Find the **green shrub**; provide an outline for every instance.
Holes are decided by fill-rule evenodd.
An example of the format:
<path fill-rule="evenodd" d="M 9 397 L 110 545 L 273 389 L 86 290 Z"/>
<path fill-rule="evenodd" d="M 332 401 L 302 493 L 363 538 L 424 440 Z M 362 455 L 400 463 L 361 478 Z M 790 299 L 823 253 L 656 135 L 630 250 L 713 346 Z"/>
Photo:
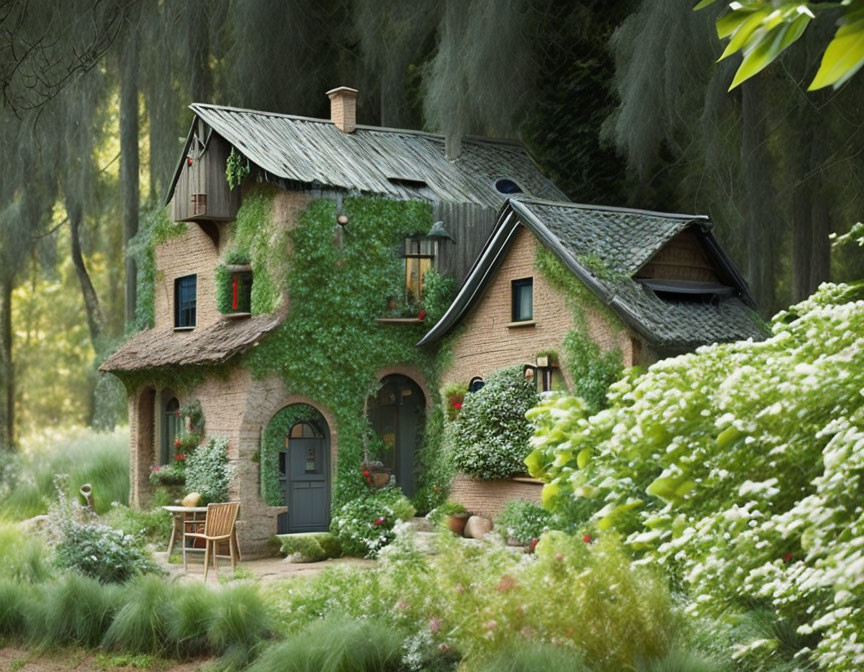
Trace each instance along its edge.
<path fill-rule="evenodd" d="M 399 633 L 385 626 L 368 620 L 357 621 L 328 619 L 311 624 L 282 643 L 267 649 L 253 665 L 248 668 L 248 672 L 398 672 L 401 668 L 402 638 Z"/>
<path fill-rule="evenodd" d="M 185 464 L 176 461 L 166 465 L 152 465 L 149 480 L 151 484 L 159 486 L 171 486 L 184 485 L 186 482 Z"/>
<path fill-rule="evenodd" d="M 430 327 L 435 325 L 443 316 L 456 296 L 459 286 L 455 278 L 440 273 L 434 269 L 430 269 L 423 275 L 423 288 L 422 307 L 425 312 L 426 322 Z"/>
<path fill-rule="evenodd" d="M 42 584 L 36 593 L 37 608 L 31 617 L 30 632 L 31 640 L 40 648 L 75 646 L 90 648 L 98 646 L 120 603 L 121 594 L 117 587 L 103 587 L 98 581 L 72 572 L 62 574 L 55 582 Z"/>
<path fill-rule="evenodd" d="M 102 646 L 110 650 L 160 655 L 169 649 L 168 626 L 171 620 L 172 600 L 177 588 L 158 576 L 141 576 L 128 584 L 123 591 L 123 605 L 117 613 L 104 635 Z"/>
<path fill-rule="evenodd" d="M 529 545 L 533 539 L 538 539 L 545 530 L 549 528 L 552 516 L 548 511 L 530 502 L 514 500 L 507 503 L 505 509 L 498 517 L 495 524 L 495 528 L 501 535 L 505 542 L 512 540 L 522 545 Z"/>
<path fill-rule="evenodd" d="M 860 287 L 824 284 L 812 298 L 775 317 L 769 340 L 715 345 L 655 364 L 638 379 L 629 377 L 612 386 L 609 409 L 590 416 L 580 401 L 564 396 L 546 398 L 530 415 L 538 427 L 532 442 L 536 450 L 527 458 L 532 474 L 545 480 L 544 501 L 551 505 L 574 497 L 587 503 L 592 524 L 622 532 L 632 550 L 673 568 L 693 600 L 688 613 L 729 616 L 763 602 L 783 621 L 792 623 L 807 614 L 796 630 L 811 641 L 802 644 L 795 664 L 816 663 L 824 669 L 839 672 L 859 665 L 864 647 L 852 637 L 864 629 L 864 582 L 851 578 L 864 536 L 864 518 L 861 514 L 860 476 L 864 467 L 864 347 L 864 307 Z M 739 660 L 759 654 L 758 648 L 776 649 L 779 639 L 771 636 L 740 652 Z"/>
<path fill-rule="evenodd" d="M 389 487 L 379 490 L 372 490 L 345 504 L 336 511 L 332 517 L 330 531 L 338 540 L 344 554 L 365 557 L 375 557 L 380 549 L 392 541 L 395 536 L 393 529 L 397 522 L 407 520 L 414 516 L 415 511 L 409 500 L 396 488 Z"/>
<path fill-rule="evenodd" d="M 202 504 L 214 502 L 225 502 L 228 498 L 228 490 L 233 474 L 233 467 L 229 464 L 227 452 L 228 438 L 211 438 L 205 445 L 198 448 L 186 458 L 186 485 L 185 489 L 187 493 L 195 492 L 202 495 Z"/>
<path fill-rule="evenodd" d="M 491 375 L 482 389 L 466 396 L 452 434 L 452 457 L 455 467 L 462 472 L 479 479 L 506 478 L 525 471 L 524 459 L 529 451 L 528 441 L 531 435 L 531 428 L 525 417 L 526 412 L 534 406 L 538 399 L 535 383 L 524 377 L 521 367 L 511 367 L 499 371 Z"/>
<path fill-rule="evenodd" d="M 141 539 L 109 526 L 91 522 L 79 522 L 70 518 L 63 521 L 60 525 L 62 539 L 54 549 L 54 556 L 57 566 L 63 569 L 74 570 L 105 583 L 124 582 L 138 574 L 148 573 L 158 571 L 149 553 L 141 547 Z"/>
<path fill-rule="evenodd" d="M 477 672 L 591 672 L 592 668 L 585 665 L 578 652 L 570 648 L 538 643 L 520 643 L 501 650 L 498 654 L 483 662 L 476 668 Z"/>
<path fill-rule="evenodd" d="M 305 534 L 296 534 L 279 536 L 280 550 L 281 554 L 287 557 L 298 556 L 294 561 L 305 562 L 316 562 L 341 555 L 341 547 L 337 538 L 329 533 L 309 533 Z"/>
<path fill-rule="evenodd" d="M 563 345 L 565 361 L 573 381 L 574 393 L 585 401 L 589 409 L 597 411 L 607 406 L 606 397 L 609 386 L 619 379 L 623 371 L 622 355 L 619 349 L 603 351 L 587 333 L 587 328 L 570 331 L 565 338 Z"/>
<path fill-rule="evenodd" d="M 155 508 L 147 511 L 131 508 L 127 506 L 117 505 L 104 518 L 105 523 L 129 535 L 142 539 L 161 547 L 167 545 L 172 530 L 172 518 L 168 513 L 160 508 Z"/>

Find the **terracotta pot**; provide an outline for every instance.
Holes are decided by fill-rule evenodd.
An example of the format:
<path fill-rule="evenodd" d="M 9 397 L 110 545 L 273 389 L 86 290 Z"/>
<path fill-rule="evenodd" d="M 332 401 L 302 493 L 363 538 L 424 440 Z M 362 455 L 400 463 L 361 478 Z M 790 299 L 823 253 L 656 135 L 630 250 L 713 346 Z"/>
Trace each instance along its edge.
<path fill-rule="evenodd" d="M 370 475 L 371 484 L 374 488 L 379 489 L 384 487 L 390 483 L 390 474 L 386 472 L 375 472 Z"/>
<path fill-rule="evenodd" d="M 448 515 L 447 520 L 448 527 L 456 536 L 463 536 L 464 530 L 470 514 L 466 513 L 462 514 Z"/>

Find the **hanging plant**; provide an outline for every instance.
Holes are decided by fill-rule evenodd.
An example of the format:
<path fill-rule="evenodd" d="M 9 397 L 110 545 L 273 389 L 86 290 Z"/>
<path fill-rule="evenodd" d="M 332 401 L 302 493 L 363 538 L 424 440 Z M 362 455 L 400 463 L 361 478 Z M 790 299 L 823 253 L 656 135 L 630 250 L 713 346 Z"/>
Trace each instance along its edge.
<path fill-rule="evenodd" d="M 251 173 L 251 166 L 249 160 L 244 158 L 233 146 L 226 161 L 226 170 L 225 172 L 227 181 L 231 190 L 240 185 L 243 179 Z"/>

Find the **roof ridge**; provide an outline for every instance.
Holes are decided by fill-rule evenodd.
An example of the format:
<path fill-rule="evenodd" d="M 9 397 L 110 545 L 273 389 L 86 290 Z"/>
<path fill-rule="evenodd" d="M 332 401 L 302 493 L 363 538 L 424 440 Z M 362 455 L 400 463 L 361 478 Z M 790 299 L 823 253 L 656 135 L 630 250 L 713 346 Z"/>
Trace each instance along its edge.
<path fill-rule="evenodd" d="M 529 205 L 534 204 L 565 207 L 586 210 L 629 213 L 674 219 L 693 220 L 700 220 L 711 221 L 707 215 L 697 215 L 691 214 L 666 212 L 616 206 L 599 205 L 578 203 L 565 201 L 560 201 L 531 197 L 510 198 L 508 201 L 515 201 Z"/>
<path fill-rule="evenodd" d="M 297 121 L 312 122 L 332 125 L 332 121 L 328 119 L 282 113 L 206 103 L 190 103 L 188 107 L 197 114 L 196 108 L 203 108 L 248 113 L 264 116 L 284 118 Z M 445 135 L 420 130 L 357 124 L 356 128 L 364 131 L 396 133 L 415 135 L 443 141 L 445 140 Z M 509 138 L 493 138 L 486 136 L 465 135 L 462 142 L 487 143 L 498 145 L 509 145 L 525 150 L 524 143 L 517 139 Z"/>

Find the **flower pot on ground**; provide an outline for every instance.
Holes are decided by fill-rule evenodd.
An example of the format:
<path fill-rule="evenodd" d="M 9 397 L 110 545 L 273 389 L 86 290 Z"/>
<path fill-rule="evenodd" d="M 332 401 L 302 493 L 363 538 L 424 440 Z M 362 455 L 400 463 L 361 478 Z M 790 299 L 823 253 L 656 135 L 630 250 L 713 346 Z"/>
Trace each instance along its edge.
<path fill-rule="evenodd" d="M 447 501 L 439 509 L 440 514 L 446 517 L 446 522 L 449 530 L 458 536 L 462 536 L 468 519 L 470 514 L 463 505 L 453 501 Z"/>

